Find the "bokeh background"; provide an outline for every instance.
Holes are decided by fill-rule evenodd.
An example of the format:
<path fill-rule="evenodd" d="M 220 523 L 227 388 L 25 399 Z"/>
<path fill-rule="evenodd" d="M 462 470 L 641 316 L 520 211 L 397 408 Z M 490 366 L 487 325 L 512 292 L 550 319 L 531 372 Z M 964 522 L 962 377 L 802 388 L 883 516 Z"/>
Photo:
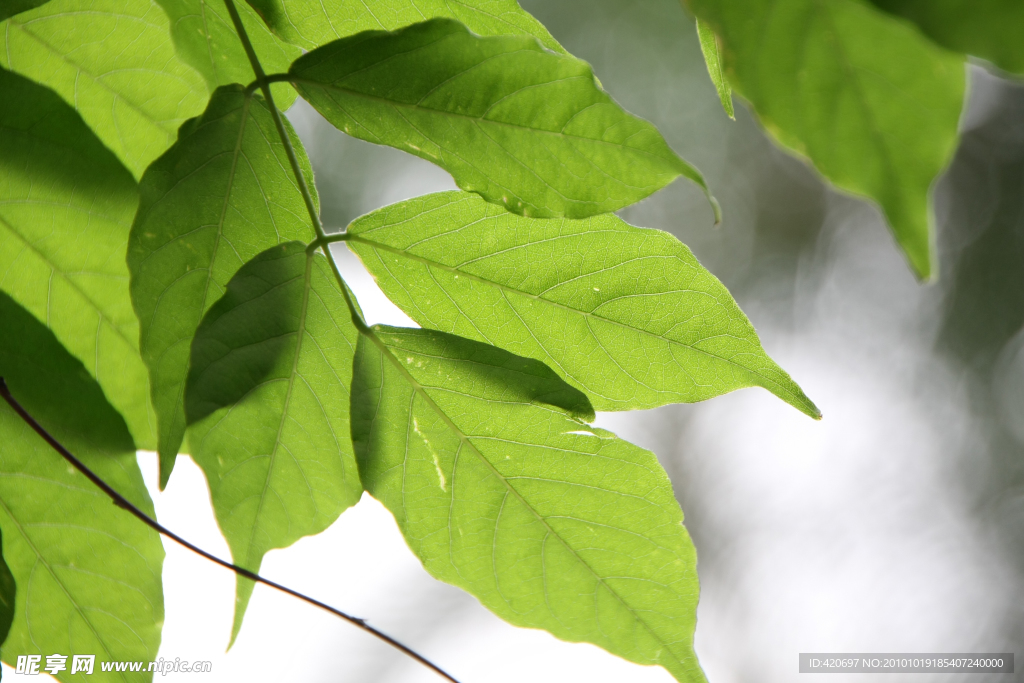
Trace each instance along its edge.
<path fill-rule="evenodd" d="M 1024 85 L 1000 79 L 977 65 L 970 67 L 970 95 L 957 157 L 934 191 L 941 271 L 934 285 L 916 283 L 874 206 L 829 189 L 805 163 L 777 149 L 741 104 L 734 123 L 725 117 L 707 75 L 691 19 L 674 0 L 522 0 L 571 52 L 591 63 L 606 89 L 629 110 L 656 123 L 674 148 L 703 171 L 725 211 L 717 229 L 700 191 L 683 180 L 621 214 L 634 225 L 668 230 L 684 242 L 728 286 L 757 328 L 767 349 L 822 408 L 825 420 L 814 422 L 758 388 L 741 391 L 701 404 L 598 417 L 601 425 L 656 452 L 672 479 L 698 551 L 702 590 L 696 639 L 698 654 L 711 683 L 812 681 L 820 677 L 797 674 L 798 652 L 1016 652 L 1018 672 L 1024 664 Z M 672 681 L 661 669 L 633 666 L 588 645 L 563 643 L 542 632 L 516 629 L 494 618 L 471 597 L 430 578 L 405 546 L 388 512 L 367 497 L 325 533 L 267 556 L 262 573 L 363 617 L 435 660 L 464 682 Z M 258 586 L 240 637 L 228 653 L 234 577 L 169 544 L 165 578 L 167 615 L 161 656 L 214 662 L 208 681 L 409 683 L 440 680 L 386 646 L 335 618 Z M 360 214 L 412 196 L 454 187 L 448 174 L 419 159 L 344 137 L 300 101 L 289 113 L 314 164 L 326 225 L 339 229 Z M 168 527 L 227 558 L 200 471 L 183 457 L 166 493 L 155 492 L 155 455 L 141 454 L 159 514 Z M 411 324 L 379 291 L 343 245 L 337 254 L 372 323 Z M 1018 675 L 845 675 L 842 680 L 1024 681 Z"/>

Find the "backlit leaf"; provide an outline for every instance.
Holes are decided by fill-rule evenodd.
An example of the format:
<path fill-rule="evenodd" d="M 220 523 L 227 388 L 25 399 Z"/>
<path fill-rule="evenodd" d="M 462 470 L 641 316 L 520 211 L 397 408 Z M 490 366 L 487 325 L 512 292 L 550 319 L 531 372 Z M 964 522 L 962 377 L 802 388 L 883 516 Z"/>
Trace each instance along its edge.
<path fill-rule="evenodd" d="M 155 446 L 155 421 L 149 406 L 148 376 L 138 350 L 139 330 L 128 291 L 128 270 L 124 260 L 129 230 L 138 202 L 137 185 L 129 173 L 97 139 L 74 110 L 51 91 L 0 68 L 0 191 L 0 287 L 51 329 L 61 343 L 84 364 L 125 419 L 140 449 Z"/>
<path fill-rule="evenodd" d="M 381 209 L 356 220 L 348 229 L 348 244 L 360 257 L 387 295 L 420 325 L 480 340 L 547 363 L 568 381 L 586 392 L 598 410 L 624 410 L 703 400 L 741 387 L 762 386 L 814 418 L 821 414 L 791 378 L 766 355 L 753 328 L 727 290 L 678 240 L 666 232 L 633 227 L 611 214 L 581 221 L 517 217 L 468 193 L 448 192 L 417 198 Z"/>
<path fill-rule="evenodd" d="M 0 21 L 4 20 L 19 13 L 24 12 L 44 4 L 50 0 L 0 0 Z"/>
<path fill-rule="evenodd" d="M 5 641 L 9 633 L 14 617 L 16 593 L 17 589 L 16 582 L 5 559 L 0 555 L 0 646 Z M 3 549 L 2 532 L 0 532 L 0 553 Z"/>
<path fill-rule="evenodd" d="M 141 325 L 141 351 L 150 373 L 153 402 L 157 413 L 162 485 L 166 484 L 185 431 L 184 396 L 190 344 L 203 315 L 222 294 L 229 280 L 246 261 L 281 241 L 313 239 L 308 216 L 269 110 L 260 95 L 247 96 L 239 85 L 218 88 L 203 116 L 183 126 L 179 141 L 148 169 L 140 184 L 141 201 L 129 239 L 128 256 L 132 300 Z M 289 127 L 289 134 L 309 178 L 313 176 L 298 138 Z"/>
<path fill-rule="evenodd" d="M 20 14 L 0 24 L 0 65 L 52 88 L 79 112 L 89 126 L 138 179 L 151 161 L 173 143 L 179 124 L 202 111 L 208 93 L 199 74 L 177 57 L 171 40 L 170 23 L 160 6 L 152 0 L 52 0 L 34 10 Z"/>
<path fill-rule="evenodd" d="M 265 251 L 243 266 L 228 284 L 224 296 L 207 312 L 192 344 L 191 369 L 187 384 L 186 407 L 192 456 L 206 473 L 217 518 L 236 564 L 258 572 L 264 553 L 326 529 L 344 509 L 358 501 L 362 491 L 351 443 L 349 412 L 352 363 L 358 334 L 325 257 L 306 252 L 304 243 L 292 242 Z M 233 636 L 237 635 L 253 586 L 252 581 L 239 577 Z"/>
<path fill-rule="evenodd" d="M 300 94 L 337 127 L 360 139 L 397 148 L 433 162 L 451 173 L 459 186 L 522 215 L 583 217 L 616 210 L 646 197 L 683 174 L 707 190 L 701 175 L 672 151 L 653 125 L 623 111 L 597 84 L 589 65 L 579 60 L 547 51 L 533 38 L 510 36 L 480 38 L 453 20 L 436 19 L 393 32 L 366 32 L 336 41 L 304 55 L 294 63 L 289 74 Z"/>
<path fill-rule="evenodd" d="M 164 553 L 158 534 L 112 503 L 105 494 L 72 467 L 0 400 L 0 526 L 3 536 L 3 553 L 17 586 L 13 625 L 2 649 L 3 661 L 14 666 L 18 654 L 49 655 L 96 654 L 97 660 L 91 681 L 150 681 L 152 673 L 101 672 L 100 661 L 153 661 L 157 655 L 163 618 L 162 565 Z M 0 293 L 0 317 L 4 328 L 0 338 L 0 371 L 15 398 L 51 433 L 115 489 L 152 516 L 153 508 L 136 462 L 133 443 L 124 423 L 79 361 L 70 356 L 46 328 L 5 294 Z M 70 657 L 67 669 L 57 677 L 64 681 L 81 680 L 81 674 L 70 676 Z"/>
<path fill-rule="evenodd" d="M 521 8 L 516 0 L 380 0 L 370 3 L 341 0 L 248 0 L 274 31 L 290 42 L 310 50 L 336 39 L 368 30 L 393 30 L 432 18 L 445 17 L 457 20 L 478 35 L 527 35 L 535 37 L 547 48 L 556 52 L 565 53 L 564 49 L 538 20 Z"/>
<path fill-rule="evenodd" d="M 563 640 L 592 642 L 635 663 L 662 665 L 681 681 L 704 681 L 692 647 L 698 591 L 696 556 L 668 479 L 654 455 L 587 424 L 594 414 L 585 396 L 563 382 L 542 363 L 436 331 L 375 327 L 371 336 L 360 336 L 356 355 L 352 407 L 353 438 L 365 487 L 392 511 L 406 539 L 431 575 L 467 590 L 498 615 L 515 625 L 545 629 Z"/>
<path fill-rule="evenodd" d="M 727 74 L 733 87 L 751 102 L 762 122 L 783 145 L 809 157 L 817 169 L 840 188 L 877 201 L 913 269 L 922 279 L 933 276 L 933 229 L 930 216 L 929 189 L 951 158 L 955 147 L 964 92 L 965 72 L 962 58 L 938 48 L 911 27 L 855 0 L 752 0 L 740 3 L 720 0 L 689 0 L 689 5 L 722 39 Z"/>

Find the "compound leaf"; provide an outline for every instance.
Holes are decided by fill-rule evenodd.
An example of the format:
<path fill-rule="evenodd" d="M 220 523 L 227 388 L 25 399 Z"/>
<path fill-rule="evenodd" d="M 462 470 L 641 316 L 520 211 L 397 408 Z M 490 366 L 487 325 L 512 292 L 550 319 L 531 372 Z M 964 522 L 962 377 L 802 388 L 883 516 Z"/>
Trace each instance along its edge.
<path fill-rule="evenodd" d="M 923 279 L 933 275 L 933 233 L 929 205 L 929 188 L 950 160 L 956 144 L 965 84 L 964 60 L 933 45 L 911 27 L 855 0 L 755 0 L 739 3 L 716 0 L 688 0 L 699 19 L 708 22 L 722 40 L 729 82 L 751 102 L 762 122 L 782 144 L 809 157 L 819 171 L 839 187 L 878 202 L 913 270 Z"/>
<path fill-rule="evenodd" d="M 696 27 L 701 48 L 709 74 L 719 96 L 724 110 L 730 119 L 735 120 L 735 115 L 731 87 L 725 74 L 721 59 L 721 49 L 718 43 L 718 39 L 713 30 L 708 24 L 697 19 Z"/>
<path fill-rule="evenodd" d="M 547 363 L 565 379 L 586 392 L 598 410 L 626 410 L 702 400 L 742 387 L 762 386 L 809 415 L 821 415 L 792 379 L 765 354 L 755 331 L 726 288 L 698 262 L 688 248 L 667 232 L 633 227 L 611 214 L 583 220 L 533 219 L 510 214 L 472 194 L 454 191 L 425 196 L 380 209 L 359 219 L 348 228 L 347 241 L 392 300 L 421 325 L 486 342 Z"/>
<path fill-rule="evenodd" d="M 255 80 L 255 75 L 226 8 L 224 0 L 157 0 L 171 19 L 173 41 L 182 59 L 202 74 L 211 92 L 220 86 L 238 83 L 247 84 Z M 247 33 L 265 73 L 284 72 L 301 51 L 298 47 L 285 43 L 272 34 L 264 22 L 247 3 L 241 0 L 235 4 Z M 275 104 L 282 110 L 286 109 L 295 101 L 296 91 L 286 84 L 274 84 L 273 89 Z"/>
<path fill-rule="evenodd" d="M 707 190 L 701 175 L 672 151 L 653 125 L 623 111 L 598 85 L 588 64 L 544 49 L 534 38 L 511 36 L 481 38 L 470 33 L 463 25 L 448 19 L 435 19 L 392 32 L 370 31 L 329 43 L 297 59 L 289 73 L 300 94 L 337 127 L 354 136 L 375 143 L 389 145 L 431 161 L 450 172 L 459 186 L 522 215 L 583 217 L 616 210 L 644 198 L 683 174 Z"/>
<path fill-rule="evenodd" d="M 652 454 L 585 423 L 594 413 L 584 394 L 566 384 L 543 364 L 479 343 L 435 331 L 376 327 L 359 339 L 355 363 L 352 408 L 353 438 L 365 487 L 392 511 L 408 543 L 433 576 L 467 590 L 498 615 L 515 625 L 545 629 L 563 640 L 592 642 L 635 663 L 662 665 L 681 681 L 704 681 L 692 647 L 698 591 L 696 557 L 668 478 Z"/>
<path fill-rule="evenodd" d="M 0 69 L 0 214 L 0 287 L 51 329 L 61 343 L 84 364 L 126 420 L 139 448 L 152 448 L 155 443 L 155 427 L 148 397 L 148 376 L 138 350 L 139 331 L 128 291 L 128 271 L 124 258 L 131 223 L 138 201 L 137 186 L 131 175 L 86 126 L 79 115 L 55 93 L 16 74 Z"/>
<path fill-rule="evenodd" d="M 162 485 L 166 484 L 185 431 L 184 396 L 191 341 L 204 313 L 223 293 L 228 281 L 246 261 L 279 242 L 314 237 L 306 210 L 266 103 L 257 95 L 248 95 L 238 85 L 218 88 L 203 116 L 183 126 L 179 141 L 148 169 L 140 184 L 140 206 L 130 233 L 128 252 L 132 300 L 141 325 L 141 352 L 149 369 L 153 402 L 157 413 Z M 309 179 L 313 175 L 299 140 L 289 126 L 289 136 Z"/>
<path fill-rule="evenodd" d="M 206 474 L 217 519 L 231 549 L 235 563 L 258 572 L 264 553 L 326 529 L 343 510 L 358 501 L 362 491 L 351 443 L 349 411 L 352 364 L 358 334 L 325 257 L 307 252 L 303 243 L 291 242 L 266 250 L 244 265 L 229 282 L 224 296 L 209 309 L 192 342 L 191 368 L 185 393 L 191 454 Z M 232 639 L 237 635 L 254 585 L 250 580 L 239 577 Z"/>
<path fill-rule="evenodd" d="M 516 0 L 383 0 L 372 4 L 342 0 L 248 0 L 274 31 L 293 44 L 311 50 L 333 40 L 368 30 L 392 31 L 407 25 L 434 18 L 447 17 L 461 22 L 478 35 L 526 35 L 536 37 L 546 49 L 565 54 L 564 49 L 538 20 L 521 8 Z"/>
<path fill-rule="evenodd" d="M 71 467 L 4 402 L 0 401 L 0 523 L 3 536 L 3 555 L 18 586 L 14 603 L 14 620 L 3 650 L 3 660 L 13 666 L 18 654 L 33 654 L 46 655 L 96 654 L 98 661 L 143 661 L 156 659 L 163 617 L 162 566 L 164 552 L 158 534 L 116 506 L 99 489 Z M 15 398 L 51 433 L 114 488 L 150 515 L 154 512 L 135 459 L 134 445 L 125 424 L 79 361 L 66 352 L 53 334 L 9 297 L 0 292 L 0 318 L 5 329 L 0 337 L 0 371 Z M 150 673 L 102 673 L 97 661 L 93 675 L 100 681 L 150 681 Z M 58 678 L 65 681 L 80 680 L 80 675 L 70 676 L 71 660 Z"/>
<path fill-rule="evenodd" d="M 949 49 L 981 57 L 1010 73 L 1024 75 L 1024 4 L 1016 0 L 977 0 L 968 3 L 961 0 L 871 0 L 872 4 L 885 11 L 912 21 L 931 39 Z"/>
<path fill-rule="evenodd" d="M 161 7 L 151 0 L 53 0 L 37 8 L 10 18 L 0 26 L 0 65 L 52 88 L 78 111 L 92 130 L 138 178 L 152 161 L 173 143 L 179 124 L 201 112 L 208 94 L 198 73 L 178 58 L 171 40 L 170 24 Z"/>

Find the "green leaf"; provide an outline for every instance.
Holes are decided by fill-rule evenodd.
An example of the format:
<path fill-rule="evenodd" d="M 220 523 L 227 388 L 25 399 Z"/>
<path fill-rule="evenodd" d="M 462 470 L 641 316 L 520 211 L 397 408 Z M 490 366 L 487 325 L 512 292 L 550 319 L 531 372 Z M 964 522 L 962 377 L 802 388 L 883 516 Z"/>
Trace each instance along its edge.
<path fill-rule="evenodd" d="M 467 590 L 498 615 L 515 625 L 545 629 L 563 640 L 592 642 L 635 663 L 661 665 L 681 681 L 704 681 L 692 647 L 698 591 L 696 556 L 670 483 L 654 455 L 584 422 L 594 414 L 585 396 L 563 382 L 545 365 L 478 343 L 434 331 L 377 327 L 359 339 L 355 362 L 352 408 L 353 438 L 365 487 L 392 511 L 409 545 L 433 576 Z"/>
<path fill-rule="evenodd" d="M 128 292 L 128 270 L 123 258 L 138 197 L 135 181 L 109 150 L 103 147 L 74 110 L 51 91 L 9 71 L 0 69 L 0 210 L 0 287 L 49 327 L 61 343 L 83 363 L 127 421 L 139 448 L 152 448 L 155 444 L 155 425 L 148 398 L 148 376 L 138 350 L 139 329 Z"/>
<path fill-rule="evenodd" d="M 141 201 L 129 238 L 128 255 L 132 300 L 140 322 L 142 356 L 149 369 L 153 401 L 158 419 L 158 449 L 161 461 L 161 486 L 166 484 L 185 431 L 184 392 L 189 360 L 189 346 L 204 313 L 223 293 L 228 281 L 246 261 L 279 242 L 297 239 L 310 241 L 314 236 L 299 189 L 292 174 L 285 151 L 265 102 L 257 95 L 246 95 L 241 86 L 225 86 L 215 92 L 203 116 L 183 126 L 179 141 L 148 169 L 140 184 Z M 313 178 L 308 160 L 293 129 L 287 130 L 308 178 Z"/>
<path fill-rule="evenodd" d="M 511 215 L 471 194 L 456 191 L 429 195 L 386 207 L 356 220 L 348 229 L 347 241 L 391 299 L 420 325 L 486 342 L 547 363 L 565 379 L 586 392 L 598 410 L 626 410 L 702 400 L 739 388 L 760 385 L 814 418 L 821 414 L 791 378 L 764 353 L 755 331 L 724 286 L 698 262 L 688 248 L 667 232 L 633 227 L 611 214 L 584 220 L 532 219 Z"/>
<path fill-rule="evenodd" d="M 334 40 L 368 30 L 392 31 L 411 24 L 434 18 L 447 17 L 461 22 L 477 35 L 522 35 L 535 37 L 547 48 L 555 52 L 566 54 L 564 49 L 540 22 L 521 8 L 516 0 L 392 0 L 371 3 L 340 0 L 249 0 L 249 4 L 253 6 L 275 32 L 289 42 L 310 50 Z"/>
<path fill-rule="evenodd" d="M 290 68 L 291 80 L 302 95 L 335 126 L 360 139 L 397 148 L 433 162 L 451 173 L 459 186 L 522 215 L 582 217 L 617 210 L 646 197 L 683 174 L 707 190 L 701 175 L 672 151 L 653 125 L 623 111 L 596 83 L 589 65 L 579 60 L 547 51 L 533 38 L 509 36 L 480 38 L 450 19 L 436 19 L 393 32 L 366 32 L 336 41 L 304 55 Z"/>
<path fill-rule="evenodd" d="M 264 553 L 326 529 L 345 509 L 358 501 L 362 491 L 351 442 L 349 415 L 352 363 L 358 334 L 326 258 L 306 250 L 304 243 L 292 242 L 265 251 L 244 265 L 228 284 L 224 296 L 207 312 L 192 344 L 191 368 L 186 389 L 186 411 L 193 457 L 206 474 L 217 519 L 231 549 L 235 563 L 258 572 Z M 232 641 L 237 636 L 254 583 L 239 576 Z"/>
<path fill-rule="evenodd" d="M 963 59 L 936 47 L 912 28 L 855 0 L 753 0 L 741 3 L 718 0 L 688 0 L 697 17 L 711 25 L 723 43 L 725 62 L 730 82 L 752 104 L 762 122 L 782 144 L 810 158 L 816 168 L 838 187 L 878 202 L 913 270 L 923 279 L 934 275 L 933 234 L 928 190 L 954 154 L 964 92 L 965 74 Z"/>
<path fill-rule="evenodd" d="M 876 7 L 914 22 L 931 39 L 949 49 L 977 56 L 988 60 L 1003 70 L 1024 76 L 1024 4 L 1017 0 L 975 0 L 971 2 L 960 0 L 870 0 Z"/>
<path fill-rule="evenodd" d="M 42 6 L 7 20 L 0 28 L 0 64 L 54 90 L 80 113 L 85 122 L 138 179 L 151 161 L 173 143 L 179 124 L 201 112 L 208 94 L 198 73 L 176 57 L 170 34 L 170 24 L 162 9 L 150 0 L 52 0 Z"/>
<path fill-rule="evenodd" d="M 255 81 L 255 75 L 226 8 L 224 0 L 157 0 L 171 19 L 173 41 L 182 59 L 202 74 L 211 92 L 220 86 L 238 83 L 245 85 Z M 260 17 L 244 1 L 235 3 L 244 26 L 265 73 L 284 72 L 301 53 L 299 48 L 283 42 L 271 33 Z M 286 109 L 295 101 L 296 93 L 288 84 L 275 84 L 272 89 L 275 102 L 280 109 Z"/>
<path fill-rule="evenodd" d="M 24 12 L 44 4 L 50 0 L 0 0 L 0 22 L 19 13 Z"/>
<path fill-rule="evenodd" d="M 13 622 L 15 610 L 15 604 L 17 589 L 15 580 L 5 559 L 0 555 L 0 646 L 6 640 Z M 3 550 L 2 537 L 2 531 L 0 531 L 0 554 Z"/>
<path fill-rule="evenodd" d="M 97 658 L 93 679 L 101 681 L 150 681 L 150 673 L 102 673 L 98 661 L 140 661 L 156 659 L 163 617 L 162 566 L 164 552 L 158 535 L 119 507 L 65 461 L 3 402 L 0 401 L 0 518 L 5 558 L 17 585 L 13 625 L 2 650 L 4 662 L 13 665 L 18 654 L 95 654 Z M 153 508 L 136 462 L 133 443 L 124 423 L 80 362 L 67 353 L 52 333 L 10 298 L 0 292 L 0 318 L 5 332 L 0 336 L 0 371 L 17 400 L 53 435 L 116 490 L 152 516 Z M 80 680 L 80 676 L 70 676 L 69 668 L 58 676 L 63 681 Z"/>
<path fill-rule="evenodd" d="M 736 120 L 732 98 L 732 91 L 722 65 L 720 50 L 717 37 L 712 28 L 697 18 L 696 27 L 700 44 L 709 75 L 722 103 L 723 108 L 731 120 Z"/>

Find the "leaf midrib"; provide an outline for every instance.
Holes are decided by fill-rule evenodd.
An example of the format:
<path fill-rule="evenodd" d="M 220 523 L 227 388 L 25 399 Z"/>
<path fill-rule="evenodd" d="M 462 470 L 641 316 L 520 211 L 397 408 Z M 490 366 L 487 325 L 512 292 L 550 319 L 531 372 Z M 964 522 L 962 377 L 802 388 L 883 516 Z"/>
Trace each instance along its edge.
<path fill-rule="evenodd" d="M 808 403 L 777 382 L 750 368 L 736 362 L 695 346 L 654 334 L 655 333 L 594 313 L 585 311 L 498 283 L 487 279 L 397 248 L 367 239 L 356 233 L 346 233 L 348 241 L 362 242 L 373 248 L 378 248 L 426 265 L 450 272 L 498 289 L 527 297 L 551 306 L 588 318 L 593 318 L 672 344 L 676 344 L 758 376 L 803 406 Z M 582 384 L 577 378 L 573 379 Z"/>
<path fill-rule="evenodd" d="M 298 372 L 298 366 L 305 334 L 314 252 L 307 252 L 304 272 L 302 301 L 295 350 L 284 401 L 281 411 L 278 430 L 270 456 L 263 488 L 259 499 L 246 549 L 246 557 L 250 564 L 254 564 L 252 556 L 252 550 L 260 518 L 271 482 L 274 476 L 274 467 L 278 451 L 281 446 L 284 428 L 289 416 L 289 408 L 295 382 Z"/>
<path fill-rule="evenodd" d="M 392 353 L 388 347 L 377 335 L 373 329 L 360 329 L 361 333 L 368 336 L 406 380 L 415 392 L 419 394 L 459 439 L 461 443 L 474 452 L 485 466 L 519 501 L 542 525 L 550 536 L 554 536 L 578 562 L 590 572 L 598 583 L 606 588 L 653 638 L 665 648 L 680 665 L 684 664 L 671 648 L 654 630 L 626 601 L 620 594 L 609 585 L 605 581 L 547 522 L 523 497 L 494 466 L 430 396 L 425 387 L 418 382 Z M 454 498 L 454 470 L 451 496 Z M 412 416 L 410 409 L 410 421 Z"/>

